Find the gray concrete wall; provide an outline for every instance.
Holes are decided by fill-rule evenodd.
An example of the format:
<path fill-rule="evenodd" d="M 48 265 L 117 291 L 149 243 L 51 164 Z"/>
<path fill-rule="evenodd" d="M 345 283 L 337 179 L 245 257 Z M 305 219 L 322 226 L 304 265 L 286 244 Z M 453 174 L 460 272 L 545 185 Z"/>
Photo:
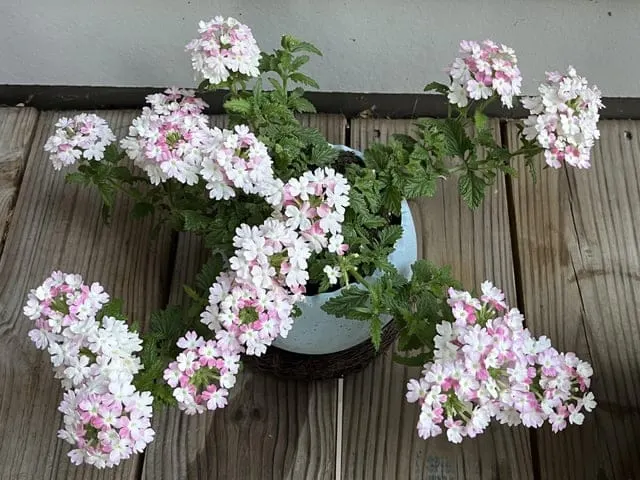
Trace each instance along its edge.
<path fill-rule="evenodd" d="M 442 69 L 455 57 L 460 39 L 492 39 L 509 45 L 516 49 L 525 80 L 524 91 L 530 94 L 548 69 L 562 69 L 570 63 L 603 90 L 605 96 L 640 96 L 640 0 L 262 0 L 0 0 L 0 84 L 141 86 L 194 85 L 194 78 L 184 45 L 196 35 L 197 21 L 218 15 L 233 16 L 250 25 L 262 50 L 274 48 L 282 33 L 290 33 L 315 43 L 326 55 L 309 66 L 309 71 L 319 82 L 323 91 L 380 92 L 419 92 L 427 81 L 445 79 Z"/>

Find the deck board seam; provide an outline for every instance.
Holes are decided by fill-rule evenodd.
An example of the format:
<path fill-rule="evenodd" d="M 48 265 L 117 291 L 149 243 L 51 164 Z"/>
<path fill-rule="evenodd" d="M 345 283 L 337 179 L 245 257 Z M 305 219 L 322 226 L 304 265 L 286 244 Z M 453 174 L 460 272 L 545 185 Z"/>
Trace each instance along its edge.
<path fill-rule="evenodd" d="M 13 195 L 9 209 L 7 213 L 7 217 L 0 231 L 0 261 L 2 258 L 11 222 L 13 218 L 13 213 L 17 204 L 23 181 L 27 163 L 31 155 L 36 132 L 39 123 L 40 115 L 40 111 L 36 109 L 32 109 L 35 113 L 35 117 L 33 121 L 33 126 L 23 153 L 24 162 L 18 173 L 18 174 L 15 184 L 15 191 Z"/>

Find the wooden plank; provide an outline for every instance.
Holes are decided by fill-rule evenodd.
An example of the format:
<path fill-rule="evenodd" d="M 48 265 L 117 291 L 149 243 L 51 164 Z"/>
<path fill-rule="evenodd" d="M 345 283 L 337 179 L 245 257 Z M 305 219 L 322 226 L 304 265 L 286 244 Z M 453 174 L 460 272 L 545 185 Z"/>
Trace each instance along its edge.
<path fill-rule="evenodd" d="M 92 467 L 74 467 L 66 456 L 70 446 L 55 437 L 63 419 L 56 409 L 63 396 L 59 382 L 53 378 L 48 353 L 36 350 L 26 334 L 33 324 L 22 315 L 22 308 L 28 291 L 41 283 L 54 269 L 80 273 L 88 280 L 101 282 L 109 293 L 125 300 L 126 312 L 134 318 L 144 320 L 150 312 L 162 306 L 166 300 L 169 264 L 170 236 L 164 231 L 154 241 L 149 238 L 153 220 L 137 221 L 129 219 L 125 212 L 131 207 L 124 201 L 118 200 L 112 226 L 105 226 L 100 219 L 100 199 L 96 192 L 65 184 L 63 172 L 54 172 L 42 146 L 54 130 L 54 124 L 62 114 L 46 111 L 40 117 L 3 255 L 0 261 L 0 403 L 0 479 L 55 479 L 133 478 L 140 462 L 139 457 L 125 462 L 118 468 L 100 471 Z M 136 113 L 131 111 L 101 112 L 115 131 L 129 124 Z"/>
<path fill-rule="evenodd" d="M 541 478 L 583 479 L 588 478 L 640 478 L 640 390 L 638 386 L 640 330 L 640 274 L 640 236 L 637 225 L 640 214 L 640 121 L 604 121 L 600 125 L 602 137 L 593 151 L 593 168 L 588 171 L 546 169 L 534 186 L 522 168 L 520 179 L 514 182 L 514 197 L 525 314 L 530 328 L 538 335 L 548 335 L 559 350 L 576 352 L 581 358 L 592 363 L 594 371 L 593 390 L 599 405 L 594 414 L 587 414 L 583 426 L 572 426 L 555 436 L 547 426 L 538 433 Z M 514 124 L 509 125 L 509 138 L 512 145 L 518 141 Z"/>
<path fill-rule="evenodd" d="M 15 200 L 35 129 L 38 113 L 35 109 L 31 108 L 0 108 L 0 254 L 3 247 Z"/>
<path fill-rule="evenodd" d="M 238 383 L 230 392 L 229 404 L 224 410 L 190 417 L 176 410 L 166 410 L 154 418 L 154 425 L 158 433 L 156 440 L 146 452 L 142 478 L 175 480 L 180 479 L 333 479 L 335 467 L 336 414 L 337 381 L 304 383 L 273 378 L 247 369 L 238 378 Z M 172 285 L 172 301 L 181 302 L 182 285 L 191 281 L 205 258 L 200 240 L 192 236 L 180 235 Z M 337 115 L 307 115 L 300 118 L 302 124 L 320 129 L 331 143 L 344 143 L 346 122 L 344 117 Z M 223 116 L 214 116 L 211 123 L 222 127 L 227 124 Z"/>
<path fill-rule="evenodd" d="M 532 478 L 532 465 L 528 434 L 523 427 L 512 429 L 496 424 L 491 426 L 486 433 L 475 439 L 466 439 L 459 446 L 448 443 L 444 435 L 427 441 L 419 439 L 416 429 L 419 408 L 406 402 L 404 397 L 408 378 L 418 378 L 421 369 L 403 367 L 392 362 L 391 352 L 387 352 L 362 372 L 344 379 L 343 470 L 345 479 L 459 479 Z M 508 299 L 515 303 L 515 291 L 504 180 L 500 179 L 477 212 L 471 212 L 460 199 L 455 181 L 442 183 L 435 198 L 415 200 L 411 205 L 418 235 L 419 256 L 441 264 L 451 265 L 454 275 L 469 288 L 477 288 L 484 279 L 492 279 L 505 290 Z M 411 133 L 412 121 L 371 119 L 351 121 L 352 147 L 362 149 L 374 141 L 386 141 L 392 133 Z"/>

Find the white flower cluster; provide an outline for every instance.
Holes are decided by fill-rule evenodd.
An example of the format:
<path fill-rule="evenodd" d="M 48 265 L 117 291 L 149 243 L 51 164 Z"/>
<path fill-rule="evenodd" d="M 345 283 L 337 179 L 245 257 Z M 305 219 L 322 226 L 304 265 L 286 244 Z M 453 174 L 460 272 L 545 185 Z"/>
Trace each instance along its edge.
<path fill-rule="evenodd" d="M 209 192 L 210 199 L 227 199 L 235 196 L 234 187 L 250 194 L 257 194 L 265 198 L 272 204 L 280 199 L 283 184 L 279 179 L 275 179 L 272 168 L 272 161 L 264 144 L 257 139 L 247 126 L 240 125 L 231 130 L 222 130 L 214 128 L 208 137 L 200 173 L 207 182 L 206 187 Z"/>
<path fill-rule="evenodd" d="M 601 136 L 597 126 L 599 118 L 599 109 L 603 107 L 601 93 L 596 86 L 589 87 L 586 79 L 578 75 L 573 67 L 569 67 L 567 74 L 563 75 L 557 72 L 547 72 L 547 82 L 540 85 L 539 96 L 522 99 L 523 106 L 529 110 L 531 114 L 524 122 L 525 126 L 523 133 L 528 140 L 536 140 L 544 150 L 545 162 L 553 168 L 559 168 L 565 163 L 578 168 L 590 168 L 590 153 L 595 141 Z"/>
<path fill-rule="evenodd" d="M 55 125 L 56 131 L 47 141 L 44 146 L 44 150 L 51 153 L 50 158 L 55 169 L 59 170 L 64 166 L 70 166 L 83 157 L 88 160 L 102 160 L 107 146 L 117 139 L 104 119 L 94 114 L 81 113 L 71 118 L 62 117 Z"/>
<path fill-rule="evenodd" d="M 513 97 L 519 95 L 522 79 L 514 50 L 504 45 L 500 45 L 490 40 L 486 40 L 481 43 L 470 41 L 462 41 L 460 45 L 460 52 L 464 55 L 455 60 L 448 70 L 451 80 L 448 97 L 450 102 L 460 107 L 468 106 L 469 99 L 476 100 L 487 99 L 495 94 L 499 95 L 503 104 L 508 108 L 512 107 Z"/>
<path fill-rule="evenodd" d="M 186 50 L 192 52 L 192 64 L 195 71 L 200 72 L 213 86 L 222 83 L 236 72 L 247 77 L 257 77 L 260 73 L 258 68 L 260 59 L 260 51 L 249 27 L 230 17 L 226 19 L 218 16 L 209 22 L 199 21 L 199 38 L 193 40 L 186 46 Z"/>
<path fill-rule="evenodd" d="M 142 350 L 142 343 L 137 333 L 129 331 L 126 323 L 111 316 L 104 316 L 98 320 L 99 312 L 109 300 L 109 296 L 97 282 L 87 287 L 79 275 L 54 272 L 43 284 L 30 292 L 24 314 L 37 324 L 28 334 L 39 349 L 48 349 L 56 376 L 66 390 L 59 409 L 64 415 L 64 429 L 59 431 L 58 436 L 76 447 L 68 454 L 74 464 L 88 463 L 98 468 L 111 467 L 135 453 L 142 452 L 155 435 L 150 423 L 153 397 L 147 392 L 137 392 L 133 384 L 133 376 L 143 368 L 135 352 Z"/>
<path fill-rule="evenodd" d="M 207 117 L 202 112 L 208 104 L 195 97 L 194 91 L 170 88 L 163 94 L 148 95 L 147 102 L 152 106 L 144 108 L 142 114 L 134 120 L 129 128 L 129 135 L 122 140 L 120 144 L 137 166 L 145 170 L 154 186 L 171 178 L 191 186 L 198 182 L 201 168 L 203 148 L 210 135 Z"/>

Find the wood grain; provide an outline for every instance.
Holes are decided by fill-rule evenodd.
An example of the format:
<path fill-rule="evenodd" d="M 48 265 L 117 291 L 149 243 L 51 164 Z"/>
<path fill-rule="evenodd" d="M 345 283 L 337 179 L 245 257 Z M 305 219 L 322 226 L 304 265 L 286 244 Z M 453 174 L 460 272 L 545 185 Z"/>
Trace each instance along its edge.
<path fill-rule="evenodd" d="M 3 247 L 18 189 L 33 137 L 38 116 L 38 112 L 32 108 L 19 108 L 0 108 L 0 254 Z"/>
<path fill-rule="evenodd" d="M 484 435 L 475 439 L 465 439 L 461 445 L 450 444 L 443 436 L 425 442 L 417 436 L 418 407 L 407 403 L 404 398 L 408 379 L 419 377 L 420 369 L 403 367 L 392 362 L 389 351 L 361 373 L 344 378 L 343 466 L 344 478 L 349 480 L 364 479 L 493 479 L 497 478 L 520 479 L 532 478 L 532 464 L 528 434 L 524 428 L 511 429 L 493 424 Z M 441 183 L 436 197 L 412 202 L 412 211 L 418 234 L 419 256 L 452 267 L 453 274 L 468 288 L 477 288 L 484 279 L 492 279 L 506 291 L 507 297 L 515 303 L 514 281 L 504 180 L 500 178 L 478 211 L 472 212 L 460 200 L 455 181 Z M 384 120 L 373 119 L 351 121 L 351 146 L 362 150 L 373 141 L 385 141 L 392 133 L 411 133 L 413 123 L 408 120 Z"/>
<path fill-rule="evenodd" d="M 337 381 L 305 383 L 273 378 L 247 369 L 239 376 L 237 385 L 232 389 L 228 405 L 223 411 L 207 413 L 196 417 L 189 417 L 176 410 L 167 410 L 153 418 L 158 437 L 146 452 L 142 477 L 146 479 L 226 479 L 233 480 L 330 479 L 334 477 L 335 460 Z M 180 302 L 182 285 L 191 281 L 205 258 L 200 240 L 195 237 L 181 234 L 178 246 L 172 285 L 172 301 Z M 302 124 L 320 129 L 331 143 L 344 143 L 346 120 L 340 115 L 307 115 L 300 118 Z M 215 116 L 211 123 L 222 127 L 226 125 L 225 117 Z"/>
<path fill-rule="evenodd" d="M 56 409 L 63 396 L 59 382 L 53 378 L 48 353 L 37 350 L 26 335 L 33 325 L 21 312 L 28 290 L 37 286 L 55 269 L 80 273 L 89 281 L 99 281 L 112 296 L 124 298 L 127 313 L 133 318 L 143 321 L 151 311 L 161 307 L 166 300 L 168 276 L 170 236 L 164 231 L 154 240 L 150 240 L 151 218 L 143 222 L 130 220 L 126 212 L 129 206 L 124 200 L 118 200 L 112 226 L 105 226 L 100 219 L 100 200 L 95 191 L 65 184 L 63 172 L 54 172 L 42 146 L 54 130 L 54 124 L 62 114 L 47 111 L 40 115 L 24 177 L 0 265 L 0 414 L 0 479 L 64 479 L 135 478 L 140 458 L 135 458 L 114 469 L 100 471 L 91 467 L 74 467 L 66 456 L 70 446 L 55 437 L 63 419 Z M 115 130 L 129 124 L 135 113 L 130 111 L 100 112 Z"/>
<path fill-rule="evenodd" d="M 523 168 L 519 179 L 513 183 L 525 313 L 528 325 L 536 335 L 547 335 L 560 351 L 575 351 L 584 360 L 592 362 L 594 374 L 592 387 L 599 405 L 595 413 L 587 415 L 582 426 L 572 426 L 555 436 L 546 425 L 538 434 L 541 479 L 640 479 L 640 358 L 638 351 L 640 340 L 640 232 L 637 227 L 640 216 L 640 121 L 604 121 L 600 127 L 602 135 L 593 152 L 592 170 L 580 171 L 568 167 L 559 171 L 548 169 L 542 173 L 536 186 L 528 179 Z M 512 146 L 518 141 L 514 124 L 509 125 L 509 138 Z"/>

